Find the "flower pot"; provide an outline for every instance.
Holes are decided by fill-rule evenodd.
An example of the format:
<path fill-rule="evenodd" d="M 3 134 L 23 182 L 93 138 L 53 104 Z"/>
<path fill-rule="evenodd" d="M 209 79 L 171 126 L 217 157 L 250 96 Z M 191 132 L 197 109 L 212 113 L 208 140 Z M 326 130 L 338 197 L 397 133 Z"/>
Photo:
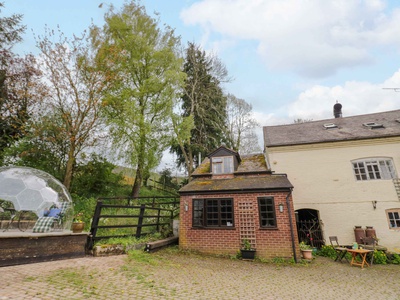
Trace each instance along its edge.
<path fill-rule="evenodd" d="M 249 250 L 241 249 L 241 253 L 242 259 L 248 259 L 253 260 L 255 258 L 255 254 L 256 250 L 253 249 Z"/>
<path fill-rule="evenodd" d="M 79 233 L 83 231 L 85 223 L 83 222 L 73 222 L 71 228 L 73 233 Z"/>
<path fill-rule="evenodd" d="M 301 251 L 303 258 L 304 259 L 311 260 L 312 258 L 312 249 L 308 250 L 301 250 Z"/>

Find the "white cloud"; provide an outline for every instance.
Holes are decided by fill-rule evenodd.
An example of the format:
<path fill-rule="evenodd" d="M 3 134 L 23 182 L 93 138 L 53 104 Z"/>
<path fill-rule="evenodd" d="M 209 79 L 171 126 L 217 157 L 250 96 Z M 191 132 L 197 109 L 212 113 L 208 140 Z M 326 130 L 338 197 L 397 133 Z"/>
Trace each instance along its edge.
<path fill-rule="evenodd" d="M 287 106 L 287 114 L 291 120 L 299 118 L 316 120 L 333 118 L 333 106 L 337 99 L 343 106 L 342 111 L 344 117 L 349 116 L 400 109 L 400 94 L 392 90 L 383 88 L 400 87 L 400 69 L 393 76 L 381 83 L 377 84 L 366 82 L 349 81 L 341 85 L 330 87 L 318 85 L 310 88 L 301 93 L 295 101 Z"/>
<path fill-rule="evenodd" d="M 392 46 L 396 49 L 400 50 L 400 9 L 394 10 L 389 15 L 385 10 L 385 0 L 341 0 L 331 1 L 309 0 L 202 0 L 182 11 L 181 17 L 186 25 L 200 25 L 206 33 L 203 42 L 215 43 L 213 33 L 217 33 L 217 40 L 254 40 L 258 42 L 258 53 L 269 67 L 276 70 L 290 70 L 304 76 L 311 77 L 322 77 L 334 74 L 338 69 L 373 63 L 372 52 L 382 46 Z"/>

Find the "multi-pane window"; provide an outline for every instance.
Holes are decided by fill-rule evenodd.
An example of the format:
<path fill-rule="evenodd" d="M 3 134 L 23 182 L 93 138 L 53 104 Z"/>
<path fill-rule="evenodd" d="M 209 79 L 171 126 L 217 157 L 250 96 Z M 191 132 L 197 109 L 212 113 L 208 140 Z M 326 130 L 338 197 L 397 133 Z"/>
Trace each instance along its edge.
<path fill-rule="evenodd" d="M 234 222 L 233 217 L 233 199 L 211 199 L 193 199 L 193 227 L 229 227 L 233 226 Z"/>
<path fill-rule="evenodd" d="M 233 157 L 231 156 L 225 156 L 221 157 L 212 157 L 212 170 L 213 174 L 224 174 L 233 173 L 234 169 L 233 162 Z"/>
<path fill-rule="evenodd" d="M 400 229 L 400 209 L 391 210 L 387 212 L 388 216 L 389 226 L 391 228 L 395 228 Z"/>
<path fill-rule="evenodd" d="M 259 198 L 258 199 L 259 210 L 260 222 L 260 226 L 263 227 L 276 227 L 276 220 L 275 211 L 274 198 L 272 197 L 261 197 Z"/>
<path fill-rule="evenodd" d="M 391 159 L 381 158 L 383 159 L 369 159 L 353 161 L 352 163 L 355 176 L 357 180 L 368 180 L 391 179 L 396 178 L 396 173 Z"/>

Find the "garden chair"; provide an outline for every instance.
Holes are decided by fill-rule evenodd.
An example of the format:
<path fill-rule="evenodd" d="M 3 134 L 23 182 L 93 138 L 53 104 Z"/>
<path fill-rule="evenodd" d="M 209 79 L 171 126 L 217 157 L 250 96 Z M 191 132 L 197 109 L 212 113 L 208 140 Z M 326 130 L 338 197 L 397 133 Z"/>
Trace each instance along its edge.
<path fill-rule="evenodd" d="M 330 236 L 329 239 L 332 246 L 335 250 L 336 252 L 336 256 L 335 261 L 339 261 L 342 262 L 342 259 L 345 258 L 347 262 L 349 262 L 345 255 L 346 255 L 347 251 L 347 248 L 339 244 L 337 236 Z"/>
<path fill-rule="evenodd" d="M 45 216 L 41 217 L 39 217 L 35 224 L 33 228 L 33 232 L 38 233 L 48 232 L 54 230 L 60 230 L 60 232 L 63 228 L 63 223 L 65 215 L 66 212 L 70 205 L 70 203 L 68 202 L 62 202 L 60 208 L 56 207 L 58 206 L 53 206 Z"/>
<path fill-rule="evenodd" d="M 372 254 L 368 254 L 369 257 L 370 255 L 370 265 L 372 265 L 373 264 L 374 256 L 375 249 L 377 244 L 377 240 L 375 238 L 371 237 L 364 237 L 363 236 L 362 241 L 365 246 L 371 246 L 367 248 L 374 251 L 370 253 Z M 373 249 L 370 249 L 371 248 Z"/>

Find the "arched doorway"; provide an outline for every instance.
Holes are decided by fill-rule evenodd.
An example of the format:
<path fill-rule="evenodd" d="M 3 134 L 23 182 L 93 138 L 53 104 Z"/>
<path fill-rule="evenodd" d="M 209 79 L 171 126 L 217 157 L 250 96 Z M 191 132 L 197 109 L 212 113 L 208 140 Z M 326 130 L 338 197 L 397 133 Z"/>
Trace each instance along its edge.
<path fill-rule="evenodd" d="M 299 242 L 303 241 L 310 245 L 314 247 L 321 248 L 322 245 L 326 245 L 323 237 L 323 233 L 320 225 L 319 212 L 318 210 L 310 209 L 300 209 L 295 211 L 296 217 L 296 222 Z"/>

